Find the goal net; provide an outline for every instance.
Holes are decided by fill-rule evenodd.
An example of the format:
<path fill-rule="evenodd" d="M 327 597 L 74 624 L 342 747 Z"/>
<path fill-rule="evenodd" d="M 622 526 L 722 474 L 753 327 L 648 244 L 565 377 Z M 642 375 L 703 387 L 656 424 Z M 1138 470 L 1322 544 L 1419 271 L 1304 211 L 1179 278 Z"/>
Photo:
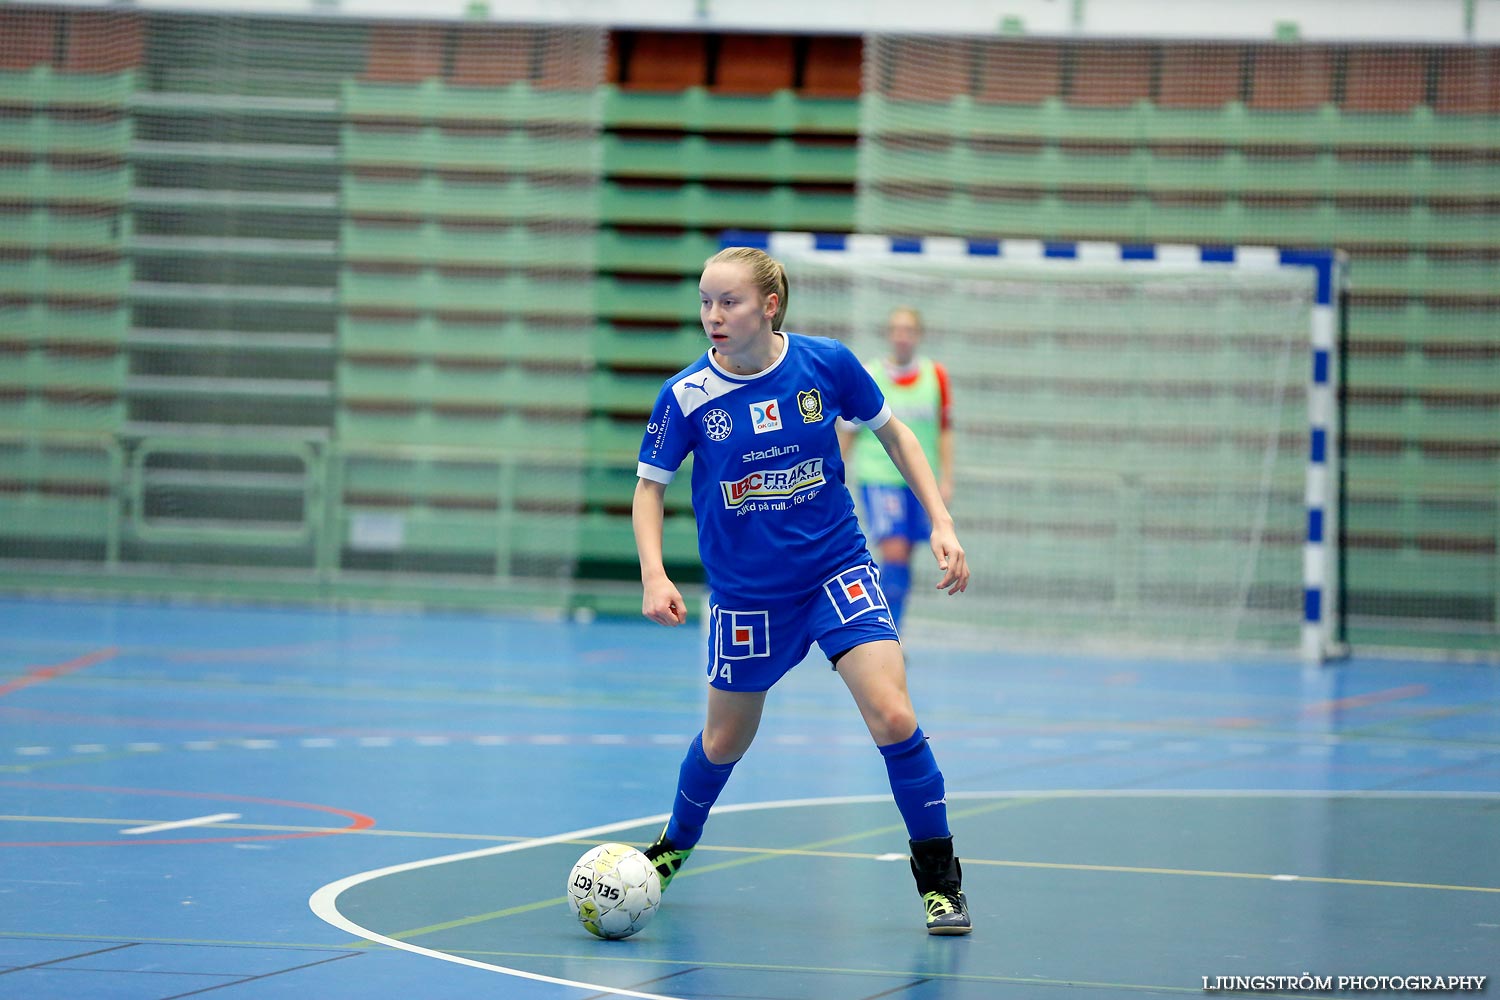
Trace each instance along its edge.
<path fill-rule="evenodd" d="M 910 624 L 994 627 L 1011 639 L 1111 646 L 1302 649 L 1316 659 L 1327 649 L 1330 605 L 1327 483 L 1330 348 L 1310 349 L 1322 290 L 1317 268 L 1284 265 L 1276 251 L 1204 252 L 1195 247 L 1151 248 L 1002 241 L 919 240 L 774 234 L 765 241 L 791 274 L 787 329 L 841 339 L 869 365 L 886 356 L 885 320 L 897 305 L 917 309 L 926 331 L 920 350 L 948 368 L 954 400 L 955 516 L 975 574 L 967 596 L 955 601 L 935 592 L 936 571 L 924 551 L 915 552 Z"/>

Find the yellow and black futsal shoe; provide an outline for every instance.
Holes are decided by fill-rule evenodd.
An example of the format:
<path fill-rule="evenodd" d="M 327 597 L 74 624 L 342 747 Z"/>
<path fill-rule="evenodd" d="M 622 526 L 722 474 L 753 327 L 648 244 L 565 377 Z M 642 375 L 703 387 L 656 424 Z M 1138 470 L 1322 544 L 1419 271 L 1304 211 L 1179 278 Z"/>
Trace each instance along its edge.
<path fill-rule="evenodd" d="M 921 841 L 909 841 L 912 851 L 911 868 L 926 909 L 926 924 L 929 935 L 962 935 L 972 932 L 970 915 L 961 885 L 962 877 L 960 864 L 954 854 L 951 836 Z"/>
<path fill-rule="evenodd" d="M 692 852 L 692 848 L 680 849 L 675 847 L 667 837 L 665 827 L 657 841 L 643 852 L 653 864 L 659 876 L 661 888 L 665 890 Z"/>

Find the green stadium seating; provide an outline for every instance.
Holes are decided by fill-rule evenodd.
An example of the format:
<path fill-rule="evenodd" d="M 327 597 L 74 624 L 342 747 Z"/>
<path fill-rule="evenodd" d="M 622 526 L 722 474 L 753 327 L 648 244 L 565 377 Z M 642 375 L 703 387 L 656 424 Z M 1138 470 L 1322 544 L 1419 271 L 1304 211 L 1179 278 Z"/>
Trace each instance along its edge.
<path fill-rule="evenodd" d="M 428 173 L 411 179 L 364 176 L 357 174 L 345 174 L 342 192 L 343 210 L 348 214 L 484 221 L 568 220 L 591 221 L 597 214 L 595 190 L 525 178 L 496 176 L 494 180 L 459 180 Z"/>
<path fill-rule="evenodd" d="M 0 427 L 23 427 L 35 432 L 112 433 L 119 429 L 125 418 L 124 399 L 86 390 L 80 393 L 31 394 L 24 396 L 0 395 Z"/>
<path fill-rule="evenodd" d="M 98 553 L 102 561 L 111 562 L 108 551 L 118 549 L 119 528 L 118 503 L 112 495 L 84 496 L 44 492 L 0 490 L 0 538 L 25 539 L 29 541 L 46 540 L 75 543 L 86 542 L 106 547 Z"/>
<path fill-rule="evenodd" d="M 425 360 L 415 364 L 374 364 L 346 358 L 339 362 L 339 392 L 344 399 L 443 406 L 548 409 L 580 412 L 588 406 L 589 381 L 572 373 L 554 374 L 545 369 L 528 369 L 517 366 L 458 366 Z"/>
<path fill-rule="evenodd" d="M 593 91 L 581 92 L 555 88 L 535 88 L 524 80 L 500 87 L 455 86 L 435 77 L 412 83 L 400 83 L 345 79 L 342 84 L 342 112 L 346 118 L 429 123 L 542 123 L 591 122 L 597 120 L 601 95 Z"/>
<path fill-rule="evenodd" d="M 719 249 L 719 240 L 709 233 L 690 231 L 636 231 L 606 228 L 600 230 L 597 239 L 596 261 L 602 271 L 673 274 L 678 275 L 693 272 L 701 268 L 705 260 Z"/>
<path fill-rule="evenodd" d="M 632 367 L 652 367 L 675 370 L 685 366 L 704 352 L 708 346 L 701 326 L 695 322 L 678 326 L 617 328 L 601 326 L 595 330 L 592 350 L 597 362 Z"/>
<path fill-rule="evenodd" d="M 1350 430 L 1360 434 L 1413 442 L 1446 445 L 1456 443 L 1486 445 L 1500 442 L 1500 402 L 1491 401 L 1488 405 L 1472 403 L 1463 406 L 1463 396 L 1446 403 L 1444 394 L 1434 394 L 1429 397 L 1407 397 L 1397 402 L 1386 404 L 1363 401 L 1356 412 L 1350 414 Z"/>
<path fill-rule="evenodd" d="M 585 516 L 581 525 L 579 538 L 580 550 L 593 559 L 633 564 L 637 558 L 631 521 L 629 515 L 616 515 L 594 512 Z M 663 554 L 668 566 L 689 562 L 696 562 L 697 550 L 696 524 L 685 512 L 665 518 L 663 529 Z"/>
<path fill-rule="evenodd" d="M 340 151 L 346 165 L 357 166 L 510 172 L 583 173 L 597 154 L 595 145 L 587 139 L 565 139 L 542 135 L 534 136 L 515 130 L 488 132 L 446 129 L 434 126 L 396 129 L 347 125 L 342 129 Z"/>
<path fill-rule="evenodd" d="M 0 384 L 23 385 L 36 392 L 54 389 L 79 392 L 98 391 L 113 393 L 122 385 L 127 371 L 127 357 L 122 353 L 80 353 L 34 348 L 28 352 L 0 352 Z"/>
<path fill-rule="evenodd" d="M 46 64 L 39 64 L 26 70 L 14 71 L 0 71 L 0 102 L 37 107 L 62 106 L 73 108 L 118 108 L 128 104 L 138 84 L 136 72 L 131 70 L 111 73 L 67 73 Z"/>
<path fill-rule="evenodd" d="M 0 326 L 8 335 L 36 342 L 74 341 L 78 342 L 119 344 L 124 341 L 130 326 L 129 310 L 123 305 L 116 303 L 66 305 L 36 301 L 22 303 L 13 300 L 0 303 Z"/>
<path fill-rule="evenodd" d="M 130 149 L 132 130 L 131 120 L 125 117 L 103 122 L 54 117 L 42 114 L 34 114 L 29 117 L 0 117 L 0 152 L 32 154 L 83 154 L 99 157 L 114 155 L 123 158 Z"/>
<path fill-rule="evenodd" d="M 598 283 L 598 308 L 601 316 L 618 319 L 673 320 L 686 323 L 699 317 L 697 275 L 669 280 L 630 280 L 612 276 L 600 276 Z"/>
<path fill-rule="evenodd" d="M 594 326 L 591 319 L 575 324 L 534 324 L 519 318 L 465 323 L 424 315 L 414 319 L 344 314 L 339 320 L 338 344 L 343 355 L 365 357 L 492 360 L 498 362 L 530 362 L 559 365 L 587 362 Z"/>
<path fill-rule="evenodd" d="M 638 481 L 635 464 L 618 463 L 610 465 L 596 465 L 588 469 L 584 499 L 591 508 L 617 509 L 629 507 Z M 673 515 L 685 515 L 690 518 L 692 509 L 690 491 L 681 487 L 667 490 L 664 498 L 666 509 Z M 677 481 L 685 485 L 688 481 L 690 464 L 686 464 L 679 472 Z"/>
<path fill-rule="evenodd" d="M 587 430 L 588 452 L 600 461 L 634 468 L 641 444 L 643 429 L 639 419 L 622 420 L 605 417 L 594 417 L 589 422 Z"/>
<path fill-rule="evenodd" d="M 405 408 L 393 407 L 387 399 L 368 406 L 361 401 L 346 400 L 335 416 L 338 440 L 354 445 L 409 445 L 472 449 L 487 453 L 549 453 L 576 455 L 582 453 L 590 432 L 583 421 L 552 417 L 490 407 L 467 410 L 450 406 L 443 408 L 412 405 Z"/>
<path fill-rule="evenodd" d="M 130 196 L 131 172 L 127 166 L 62 166 L 41 160 L 29 162 L 20 161 L 0 161 L 0 199 L 15 203 L 124 204 Z"/>
<path fill-rule="evenodd" d="M 860 101 L 844 98 L 805 97 L 789 90 L 779 90 L 769 95 L 731 95 L 714 93 L 700 86 L 673 92 L 628 91 L 605 85 L 603 118 L 606 129 L 656 129 L 692 132 L 739 132 L 781 135 L 814 134 L 856 135 L 859 129 Z"/>
<path fill-rule="evenodd" d="M 1437 258 L 1418 251 L 1402 257 L 1359 257 L 1352 262 L 1350 270 L 1351 286 L 1358 292 L 1373 292 L 1426 296 L 1470 296 L 1481 299 L 1491 295 L 1500 287 L 1500 264 L 1482 257 L 1449 259 Z"/>
<path fill-rule="evenodd" d="M 651 409 L 664 380 L 656 374 L 624 374 L 605 370 L 596 373 L 589 386 L 589 399 L 591 408 L 597 411 L 636 415 L 644 419 Z"/>
<path fill-rule="evenodd" d="M 430 454 L 405 456 L 398 453 L 356 452 L 342 457 L 342 487 L 346 494 L 439 503 L 449 507 L 467 506 L 479 510 L 504 505 L 506 498 L 531 502 L 578 503 L 582 498 L 582 476 L 572 464 L 547 465 L 534 458 L 508 459 L 490 452 L 477 452 L 467 456 L 437 450 Z"/>
<path fill-rule="evenodd" d="M 587 261 L 593 253 L 594 238 L 591 232 L 534 231 L 522 225 L 445 225 L 431 220 L 412 225 L 346 219 L 342 226 L 340 248 L 345 260 L 445 264 L 471 264 L 514 267 L 529 266 L 562 268 L 576 266 L 579 261 Z"/>
<path fill-rule="evenodd" d="M 447 313 L 512 314 L 547 315 L 585 319 L 594 316 L 594 283 L 585 277 L 515 271 L 505 273 L 444 271 L 439 269 L 399 270 L 346 267 L 341 274 L 340 295 L 345 308 L 434 311 Z"/>
<path fill-rule="evenodd" d="M 693 179 L 728 179 L 780 182 L 845 182 L 854 175 L 855 148 L 852 144 L 835 146 L 800 143 L 790 138 L 722 139 L 689 134 L 670 138 L 611 135 L 604 136 L 604 169 L 609 176 Z"/>
<path fill-rule="evenodd" d="M 1346 557 L 1346 572 L 1350 580 L 1369 581 L 1361 588 L 1379 592 L 1380 588 L 1374 581 L 1399 581 L 1399 592 L 1414 595 L 1461 596 L 1481 601 L 1493 598 L 1493 555 L 1422 550 L 1413 546 L 1404 546 L 1393 551 L 1386 549 L 1367 549 L 1352 545 Z"/>
<path fill-rule="evenodd" d="M 852 228 L 854 200 L 851 192 L 813 188 L 799 189 L 788 186 L 758 187 L 713 186 L 695 182 L 674 186 L 623 185 L 618 182 L 606 182 L 603 187 L 601 212 L 604 222 L 616 225 L 656 225 L 669 224 L 708 229 L 747 227 L 770 229 L 799 228 L 820 231 L 847 231 Z"/>
<path fill-rule="evenodd" d="M 329 454 L 344 483 L 329 511 L 335 551 L 349 543 L 355 516 L 397 510 L 405 521 L 407 567 L 440 567 L 492 552 L 495 570 L 561 536 L 587 558 L 628 565 L 635 557 L 627 514 L 644 414 L 665 376 L 705 349 L 695 310 L 697 272 L 724 228 L 899 232 L 1149 242 L 1336 245 L 1351 251 L 1348 508 L 1351 602 L 1402 593 L 1494 609 L 1500 321 L 1493 316 L 1500 228 L 1500 120 L 1482 87 L 1491 59 L 1454 85 L 1449 53 L 1321 59 L 1319 46 L 1262 63 L 1284 75 L 1316 62 L 1311 83 L 1260 78 L 1245 46 L 1224 46 L 1218 62 L 1237 75 L 1194 90 L 1206 69 L 1161 58 L 1160 73 L 1109 77 L 1111 62 L 1049 42 L 988 42 L 1053 73 L 1006 84 L 981 60 L 917 84 L 948 91 L 940 100 L 820 98 L 793 91 L 789 47 L 769 73 L 744 54 L 729 86 L 654 91 L 609 85 L 585 91 L 509 83 L 463 48 L 424 50 L 425 78 L 374 80 L 410 54 L 374 51 L 379 33 L 357 22 L 308 22 L 326 64 L 309 68 L 283 46 L 287 24 L 259 19 L 240 40 L 260 53 L 255 68 L 143 56 L 150 70 L 66 73 L 45 65 L 0 73 L 0 282 L 0 424 L 29 433 L 28 451 L 0 443 L 0 535 L 119 545 L 119 456 L 103 445 L 57 448 L 37 434 L 116 433 L 144 400 L 208 393 L 208 384 L 129 374 L 126 348 L 165 352 L 193 328 L 254 315 L 257 329 L 312 330 L 326 353 L 334 322 L 339 399 Z M 995 456 L 1017 466 L 1054 459 L 1063 448 L 1110 475 L 1144 459 L 1104 437 L 1123 407 L 1149 406 L 1147 418 L 1165 429 L 1203 415 L 1258 431 L 1256 409 L 1218 400 L 1142 400 L 1114 391 L 1120 372 L 1069 367 L 1069 378 L 1097 380 L 1103 391 L 1083 411 L 1048 381 L 1066 361 L 1021 339 L 1001 354 L 1008 392 L 965 403 L 965 416 L 1004 428 Z M 1179 327 L 1158 311 L 1149 344 L 1130 309 L 1100 327 L 1135 339 L 1117 360 L 1181 382 L 1232 383 L 1241 357 L 1154 350 Z M 327 165 L 329 185 L 315 194 L 161 186 L 164 167 Z M 164 141 L 149 126 L 217 118 L 297 121 L 320 131 L 322 146 Z M 1030 533 L 1006 542 L 1063 557 L 1097 543 L 1052 530 L 1067 497 L 1014 493 L 1005 507 Z M 191 272 L 193 256 L 248 259 L 270 277 L 240 284 L 161 277 L 175 256 Z M 318 228 L 317 248 L 278 247 L 219 230 L 285 216 Z M 668 559 L 690 565 L 695 545 L 686 489 L 669 490 Z M 1173 565 L 1213 565 L 1211 540 L 1140 549 L 1149 574 Z M 501 470 L 496 453 L 551 454 L 558 464 Z M 305 262 L 338 267 L 338 290 L 298 278 Z M 1202 467 L 1232 469 L 1246 457 L 1216 446 L 1196 456 Z M 1035 330 L 1057 327 L 1056 309 L 1016 306 Z M 195 245 L 152 228 L 171 215 L 206 242 Z M 1206 527 L 1210 512 L 1163 502 L 1159 510 Z M 1267 559 L 1299 559 L 1298 542 L 1273 541 Z M 491 453 L 487 459 L 434 458 L 452 446 Z M 1301 483 L 1278 484 L 1275 503 L 1299 503 Z M 587 512 L 579 521 L 558 522 L 551 508 Z M 529 224 L 571 219 L 577 230 Z"/>
<path fill-rule="evenodd" d="M 0 295 L 41 298 L 122 299 L 128 293 L 130 282 L 130 263 L 126 260 L 97 262 L 91 259 L 49 257 L 39 253 L 25 258 L 0 258 Z"/>
<path fill-rule="evenodd" d="M 29 206 L 10 212 L 0 213 L 0 248 L 11 250 L 27 249 L 82 250 L 118 253 L 122 252 L 129 237 L 130 219 L 128 215 L 99 213 L 80 214 L 49 211 L 44 208 Z"/>

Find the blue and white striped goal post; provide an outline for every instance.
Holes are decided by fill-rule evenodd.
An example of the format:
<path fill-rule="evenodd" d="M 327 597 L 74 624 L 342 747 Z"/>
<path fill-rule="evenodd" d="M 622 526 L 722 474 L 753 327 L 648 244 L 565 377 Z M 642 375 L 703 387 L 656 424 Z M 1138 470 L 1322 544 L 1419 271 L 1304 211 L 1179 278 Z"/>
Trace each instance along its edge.
<path fill-rule="evenodd" d="M 987 239 L 729 230 L 721 235 L 720 246 L 755 246 L 773 255 L 825 253 L 877 257 L 907 255 L 960 258 L 995 258 L 1013 262 L 1076 261 L 1085 263 L 1198 268 L 1297 269 L 1316 285 L 1308 339 L 1308 448 L 1305 491 L 1306 523 L 1303 568 L 1303 616 L 1300 647 L 1303 659 L 1316 664 L 1345 654 L 1340 627 L 1338 528 L 1340 512 L 1339 477 L 1340 432 L 1338 384 L 1342 295 L 1347 273 L 1346 257 L 1339 251 L 1323 249 L 1286 249 L 1262 246 L 1205 246 L 1185 244 L 1128 244 L 1105 242 L 1064 242 L 1023 239 Z"/>

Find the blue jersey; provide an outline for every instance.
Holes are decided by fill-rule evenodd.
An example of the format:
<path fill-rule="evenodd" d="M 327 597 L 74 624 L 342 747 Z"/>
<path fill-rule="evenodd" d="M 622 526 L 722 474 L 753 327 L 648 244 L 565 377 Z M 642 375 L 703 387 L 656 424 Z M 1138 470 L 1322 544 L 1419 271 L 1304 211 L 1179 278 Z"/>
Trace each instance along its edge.
<path fill-rule="evenodd" d="M 666 485 L 689 454 L 693 455 L 692 500 L 698 527 L 699 550 L 710 588 L 718 599 L 788 599 L 820 587 L 829 575 L 870 558 L 844 478 L 835 419 L 880 428 L 891 414 L 875 381 L 847 348 L 835 340 L 787 333 L 783 352 L 766 370 L 750 376 L 736 375 L 714 361 L 710 352 L 666 382 L 658 396 L 639 454 L 638 476 Z"/>

